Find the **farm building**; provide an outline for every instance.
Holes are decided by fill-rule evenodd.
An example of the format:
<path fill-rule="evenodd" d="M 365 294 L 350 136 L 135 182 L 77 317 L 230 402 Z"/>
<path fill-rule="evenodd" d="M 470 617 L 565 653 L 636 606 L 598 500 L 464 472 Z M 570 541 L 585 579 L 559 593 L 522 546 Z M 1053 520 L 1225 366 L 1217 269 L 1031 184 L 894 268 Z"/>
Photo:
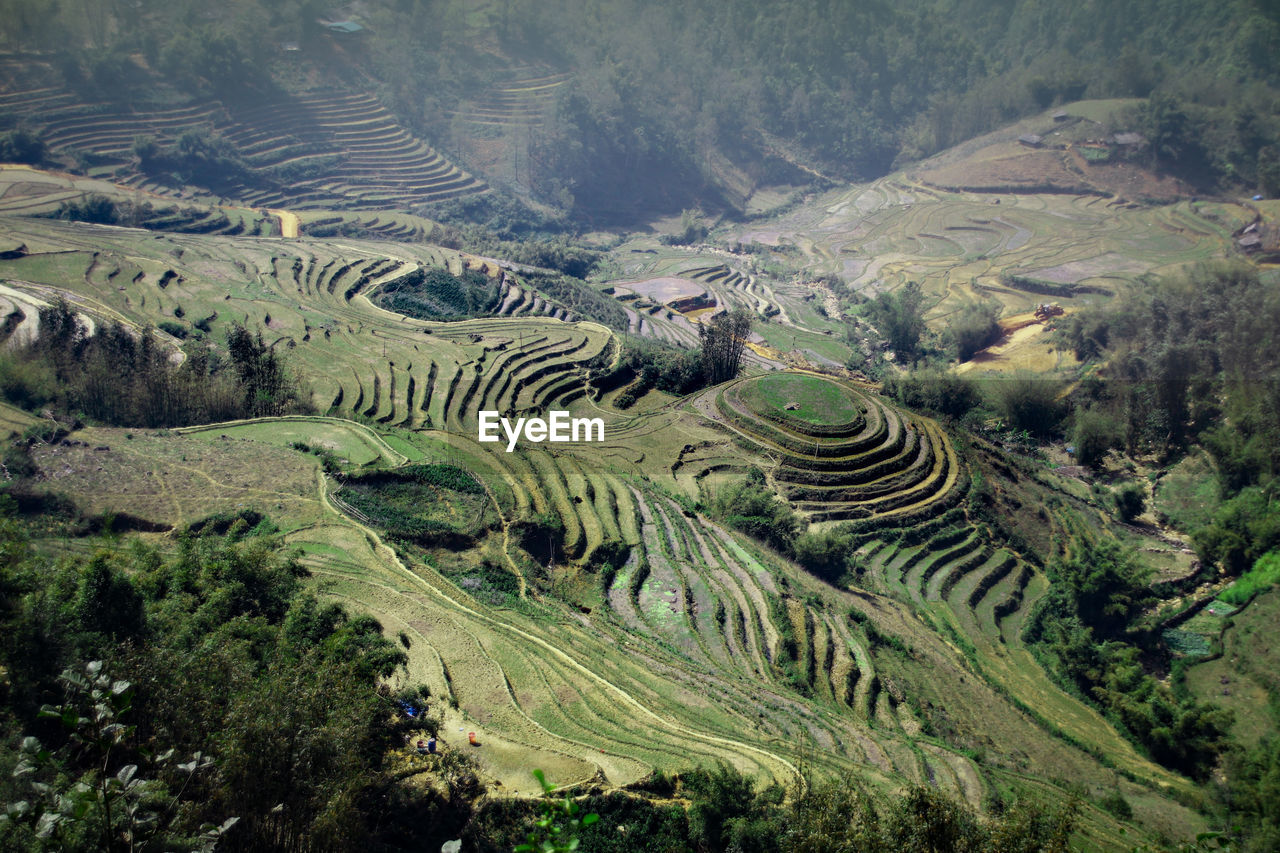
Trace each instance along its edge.
<path fill-rule="evenodd" d="M 1246 254 L 1253 255 L 1259 262 L 1272 263 L 1280 259 L 1280 226 L 1261 222 L 1254 222 L 1241 231 L 1235 242 L 1238 249 Z"/>
<path fill-rule="evenodd" d="M 1024 146 L 1036 148 L 1040 147 L 1043 143 L 1043 139 L 1040 135 L 1034 134 L 1026 134 L 1019 136 L 1018 141 Z"/>

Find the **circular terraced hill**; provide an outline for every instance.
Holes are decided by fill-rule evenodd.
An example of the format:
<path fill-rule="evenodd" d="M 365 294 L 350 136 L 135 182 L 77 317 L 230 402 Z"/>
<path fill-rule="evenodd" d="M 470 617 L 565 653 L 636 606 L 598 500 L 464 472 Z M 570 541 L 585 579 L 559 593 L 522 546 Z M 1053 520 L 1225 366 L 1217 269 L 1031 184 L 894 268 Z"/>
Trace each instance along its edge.
<path fill-rule="evenodd" d="M 865 519 L 930 510 L 956 493 L 959 469 L 957 457 L 942 429 L 932 420 L 900 411 L 874 395 L 832 378 L 811 373 L 789 372 L 747 378 L 722 387 L 715 395 L 716 414 L 775 463 L 771 476 L 784 496 L 814 521 Z"/>

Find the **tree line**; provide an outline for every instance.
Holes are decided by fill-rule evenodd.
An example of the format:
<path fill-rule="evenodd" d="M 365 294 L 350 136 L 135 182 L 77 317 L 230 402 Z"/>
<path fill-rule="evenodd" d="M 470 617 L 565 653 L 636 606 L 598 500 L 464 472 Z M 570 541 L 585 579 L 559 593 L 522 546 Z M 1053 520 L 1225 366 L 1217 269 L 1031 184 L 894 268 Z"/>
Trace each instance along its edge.
<path fill-rule="evenodd" d="M 252 417 L 273 416 L 307 409 L 298 380 L 278 352 L 263 340 L 261 333 L 236 324 L 227 331 L 225 352 L 212 347 L 204 335 L 194 336 L 178 351 L 163 342 L 152 327 L 134 331 L 115 321 L 88 327 L 68 303 L 60 301 L 38 312 L 39 335 L 28 343 L 7 347 L 0 357 L 0 394 L 9 402 L 31 411 L 46 407 L 114 426 L 161 427 L 189 425 Z M 168 324 L 184 336 L 190 331 L 181 324 Z"/>

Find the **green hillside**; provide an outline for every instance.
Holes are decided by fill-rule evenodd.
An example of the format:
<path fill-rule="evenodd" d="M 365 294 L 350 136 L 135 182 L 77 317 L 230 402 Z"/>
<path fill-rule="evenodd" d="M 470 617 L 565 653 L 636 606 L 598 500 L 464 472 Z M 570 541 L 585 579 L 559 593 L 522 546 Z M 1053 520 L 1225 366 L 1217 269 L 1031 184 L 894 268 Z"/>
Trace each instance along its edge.
<path fill-rule="evenodd" d="M 1280 18 L 1273 2 L 1144 0 L 1070 6 L 1015 0 L 755 3 L 433 1 L 205 5 L 44 1 L 4 5 L 0 34 L 0 842 L 2 850 L 515 850 L 678 851 L 1274 850 L 1279 839 L 1277 689 L 1269 641 L 1280 547 L 1280 267 Z"/>
<path fill-rule="evenodd" d="M 137 324 L 207 317 L 210 342 L 231 322 L 261 322 L 267 340 L 301 373 L 314 406 L 331 414 L 139 434 L 97 427 L 70 433 L 74 448 L 33 447 L 31 489 L 57 469 L 57 491 L 90 516 L 126 508 L 141 529 L 178 530 L 202 518 L 250 507 L 270 517 L 288 544 L 297 545 L 322 597 L 375 616 L 389 636 L 409 637 L 405 684 L 424 684 L 445 700 L 443 730 L 478 732 L 477 770 L 507 789 L 527 790 L 528 769 L 541 766 L 559 780 L 633 785 L 652 775 L 725 762 L 760 780 L 795 785 L 802 766 L 818 780 L 852 773 L 884 795 L 907 783 L 930 783 L 979 809 L 993 796 L 1043 795 L 1048 784 L 1083 791 L 1086 803 L 1123 790 L 1140 824 L 1191 832 L 1201 820 L 1180 803 L 1194 797 L 1190 784 L 1145 758 L 1090 706 L 1053 684 L 1020 639 L 1020 628 L 1047 586 L 1038 553 L 1013 551 L 983 516 L 973 488 L 993 472 L 930 418 L 904 413 L 866 387 L 812 373 L 764 374 L 635 413 L 614 411 L 595 383 L 618 355 L 616 339 L 602 326 L 519 316 L 444 323 L 407 318 L 378 308 L 364 296 L 412 265 L 459 270 L 458 254 L 402 247 L 393 258 L 371 244 L 150 234 L 26 220 L 6 224 L 29 250 L 1 267 L 11 287 L 36 299 L 60 292 L 86 317 Z M 718 492 L 755 468 L 812 523 L 853 518 L 853 580 L 830 585 L 705 514 Z M 514 453 L 477 442 L 477 411 L 536 413 L 558 407 L 606 421 L 603 444 L 523 445 Z M 1032 495 L 1067 497 L 1055 516 L 1068 529 L 1098 525 L 1099 501 L 1044 474 L 1016 487 Z M 484 500 L 434 488 L 418 478 L 386 479 L 424 464 L 454 466 L 477 475 Z M 1078 830 L 1093 844 L 1119 844 L 1121 826 L 1106 812 L 1087 805 Z M 409 533 L 405 512 L 434 525 Z M 310 448 L 333 461 L 328 477 Z M 431 502 L 441 510 L 429 516 L 412 511 Z M 194 488 L 193 476 L 219 486 Z"/>

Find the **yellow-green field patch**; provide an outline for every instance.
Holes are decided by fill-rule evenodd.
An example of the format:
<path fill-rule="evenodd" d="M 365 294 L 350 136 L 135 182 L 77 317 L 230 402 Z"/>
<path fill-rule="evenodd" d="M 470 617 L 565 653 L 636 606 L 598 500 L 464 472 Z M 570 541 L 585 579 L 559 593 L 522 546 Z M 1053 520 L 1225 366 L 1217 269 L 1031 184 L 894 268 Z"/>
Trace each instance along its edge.
<path fill-rule="evenodd" d="M 289 447 L 295 443 L 306 444 L 315 449 L 328 450 L 351 465 L 362 466 L 381 461 L 392 465 L 403 460 L 403 456 L 392 449 L 385 440 L 364 426 L 345 420 L 304 417 L 287 417 L 186 429 L 181 432 L 203 441 L 221 441 L 225 438 L 251 440 L 279 446 Z"/>

